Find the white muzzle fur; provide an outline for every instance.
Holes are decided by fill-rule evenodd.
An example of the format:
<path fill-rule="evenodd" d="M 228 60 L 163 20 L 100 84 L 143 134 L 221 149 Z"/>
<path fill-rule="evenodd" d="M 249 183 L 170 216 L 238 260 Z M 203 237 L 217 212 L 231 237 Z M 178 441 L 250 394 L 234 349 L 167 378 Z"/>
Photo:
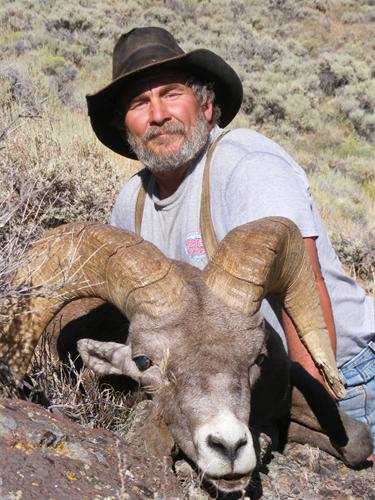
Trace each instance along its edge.
<path fill-rule="evenodd" d="M 198 457 L 197 464 L 204 474 L 210 477 L 215 478 L 227 477 L 250 474 L 256 465 L 256 457 L 252 437 L 248 427 L 241 422 L 229 411 L 224 411 L 217 415 L 207 423 L 198 428 L 194 436 L 194 443 L 196 447 Z"/>

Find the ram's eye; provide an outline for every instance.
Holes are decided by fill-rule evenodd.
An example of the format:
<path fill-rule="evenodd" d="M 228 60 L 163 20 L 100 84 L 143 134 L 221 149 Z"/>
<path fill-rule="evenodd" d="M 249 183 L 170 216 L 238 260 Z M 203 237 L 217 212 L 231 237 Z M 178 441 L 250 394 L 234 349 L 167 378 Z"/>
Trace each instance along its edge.
<path fill-rule="evenodd" d="M 261 366 L 263 363 L 266 357 L 266 355 L 264 354 L 259 354 L 255 361 L 255 364 L 259 366 Z"/>
<path fill-rule="evenodd" d="M 142 356 L 137 356 L 133 358 L 133 360 L 137 366 L 137 367 L 140 371 L 144 371 L 151 367 L 153 363 L 152 362 L 147 356 L 141 355 Z"/>

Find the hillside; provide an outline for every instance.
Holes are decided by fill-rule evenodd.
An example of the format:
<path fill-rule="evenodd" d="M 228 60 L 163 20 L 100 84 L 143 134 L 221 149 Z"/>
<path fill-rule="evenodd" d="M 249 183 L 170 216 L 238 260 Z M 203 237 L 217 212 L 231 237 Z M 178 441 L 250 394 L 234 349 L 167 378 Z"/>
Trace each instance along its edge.
<path fill-rule="evenodd" d="M 136 168 L 98 143 L 88 123 L 84 96 L 110 81 L 112 48 L 118 36 L 135 26 L 156 25 L 169 27 L 186 51 L 200 46 L 211 48 L 233 65 L 243 80 L 245 95 L 242 111 L 230 126 L 253 127 L 281 143 L 307 171 L 315 197 L 343 261 L 371 287 L 373 268 L 374 240 L 371 236 L 375 222 L 375 171 L 373 160 L 375 149 L 375 36 L 375 8 L 373 0 L 311 1 L 296 0 L 212 1 L 179 0 L 149 1 L 69 1 L 57 7 L 54 1 L 17 0 L 0 4 L 0 120 L 2 199 L 6 210 L 26 201 L 18 199 L 17 186 L 21 183 L 23 196 L 34 182 L 35 190 L 29 201 L 28 220 L 38 207 L 39 218 L 43 217 L 43 227 L 74 219 L 107 220 L 113 199 L 123 180 Z M 7 232 L 12 230 L 10 221 L 2 228 Z"/>
<path fill-rule="evenodd" d="M 230 127 L 251 127 L 277 141 L 296 158 L 308 175 L 314 196 L 335 247 L 348 272 L 358 278 L 369 293 L 375 294 L 375 0 L 107 0 L 70 0 L 60 3 L 50 0 L 0 0 L 0 300 L 26 291 L 11 289 L 9 282 L 27 246 L 47 229 L 71 221 L 108 221 L 113 202 L 124 181 L 138 169 L 139 165 L 108 150 L 95 138 L 87 116 L 85 96 L 110 82 L 112 49 L 119 35 L 137 26 L 161 26 L 171 30 L 184 49 L 209 48 L 224 58 L 240 75 L 244 88 L 244 105 Z M 269 470 L 262 470 L 258 479 L 266 498 L 300 498 L 306 483 L 310 481 L 308 498 L 372 498 L 373 471 L 366 470 L 357 475 L 326 455 L 297 447 L 291 451 L 290 460 L 278 455 Z M 65 416 L 87 427 L 101 427 L 121 435 L 127 433 L 129 408 L 135 401 L 107 388 L 104 392 L 95 383 L 83 391 L 71 389 L 77 374 L 73 373 L 71 382 L 50 357 L 49 350 L 43 345 L 34 361 L 30 382 L 34 400 L 46 396 Z M 200 478 L 196 476 L 177 487 L 183 498 L 205 498 L 186 493 L 192 483 L 197 494 Z M 113 493 L 134 483 L 120 474 L 111 482 Z M 25 436 L 22 446 L 36 443 L 34 435 L 28 435 L 29 420 L 18 424 Z M 13 398 L 19 395 L 18 388 L 8 381 L 0 395 Z M 7 416 L 0 416 L 0 436 L 12 435 Z M 64 453 L 41 446 L 42 464 L 49 453 Z M 146 485 L 157 492 L 158 483 L 154 478 Z M 44 424 L 49 418 L 46 411 L 38 433 L 43 434 Z M 0 322 L 6 319 L 6 309 L 0 308 Z M 117 451 L 112 448 L 110 460 L 115 463 Z M 71 429 L 72 435 L 80 432 L 78 426 Z M 5 375 L 0 365 L 0 380 Z M 258 495 L 258 483 L 252 486 Z"/>

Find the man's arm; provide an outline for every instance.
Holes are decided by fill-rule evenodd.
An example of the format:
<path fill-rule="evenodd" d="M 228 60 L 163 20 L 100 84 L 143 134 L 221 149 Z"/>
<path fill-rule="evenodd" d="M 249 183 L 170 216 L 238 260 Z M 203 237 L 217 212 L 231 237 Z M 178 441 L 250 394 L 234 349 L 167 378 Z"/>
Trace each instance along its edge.
<path fill-rule="evenodd" d="M 315 240 L 319 233 L 311 206 L 312 202 L 305 173 L 280 154 L 273 154 L 274 150 L 270 146 L 270 153 L 256 151 L 241 157 L 240 161 L 235 165 L 227 176 L 225 185 L 218 192 L 224 193 L 224 198 L 216 203 L 217 210 L 213 212 L 214 226 L 219 228 L 223 227 L 222 220 L 226 221 L 225 229 L 229 230 L 241 224 L 264 217 L 277 215 L 289 218 L 297 225 L 304 239 L 313 269 L 326 324 L 328 329 L 334 351 L 336 347 L 336 340 L 334 324 L 330 301 L 321 271 L 316 249 Z M 323 381 L 309 354 L 299 339 L 294 325 L 284 314 L 284 330 L 291 333 L 292 339 L 288 345 L 291 359 L 299 362 L 313 377 Z M 221 155 L 217 165 L 217 172 L 228 172 L 228 166 L 224 164 L 225 155 Z M 217 176 L 219 185 L 224 178 Z M 221 207 L 227 207 L 225 212 Z"/>
<path fill-rule="evenodd" d="M 331 343 L 334 353 L 336 353 L 336 334 L 331 304 L 329 296 L 321 270 L 314 238 L 304 238 L 305 245 L 309 255 L 311 262 L 319 295 L 324 318 L 328 331 Z M 292 321 L 283 309 L 283 327 L 288 333 L 287 339 L 289 355 L 291 360 L 297 362 L 302 365 L 307 372 L 322 383 L 324 382 L 309 353 L 300 340 L 294 325 Z"/>

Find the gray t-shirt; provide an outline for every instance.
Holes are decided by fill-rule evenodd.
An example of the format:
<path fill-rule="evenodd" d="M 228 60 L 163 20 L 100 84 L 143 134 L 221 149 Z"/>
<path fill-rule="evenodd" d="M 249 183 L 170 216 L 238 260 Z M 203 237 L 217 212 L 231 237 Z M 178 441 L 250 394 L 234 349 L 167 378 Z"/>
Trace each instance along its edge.
<path fill-rule="evenodd" d="M 284 216 L 295 222 L 304 237 L 316 237 L 318 256 L 331 301 L 337 333 L 337 362 L 339 367 L 352 358 L 369 342 L 375 331 L 374 301 L 355 282 L 345 274 L 329 240 L 311 196 L 309 185 L 304 171 L 278 144 L 255 132 L 247 129 L 237 129 L 229 132 L 219 142 L 214 153 L 211 166 L 210 182 L 211 209 L 215 231 L 219 242 L 232 229 L 247 222 L 267 216 Z M 206 265 L 207 259 L 200 232 L 199 222 L 202 179 L 206 153 L 187 171 L 182 183 L 173 195 L 163 200 L 158 199 L 152 177 L 148 187 L 141 229 L 141 236 L 156 245 L 166 256 L 189 263 L 201 269 Z M 114 206 L 111 219 L 112 225 L 134 231 L 135 205 L 141 181 L 140 175 L 135 175 L 124 186 Z M 280 320 L 280 307 L 263 300 L 261 312 L 269 324 L 284 338 Z M 211 133 L 211 141 L 222 131 L 217 126 Z"/>

